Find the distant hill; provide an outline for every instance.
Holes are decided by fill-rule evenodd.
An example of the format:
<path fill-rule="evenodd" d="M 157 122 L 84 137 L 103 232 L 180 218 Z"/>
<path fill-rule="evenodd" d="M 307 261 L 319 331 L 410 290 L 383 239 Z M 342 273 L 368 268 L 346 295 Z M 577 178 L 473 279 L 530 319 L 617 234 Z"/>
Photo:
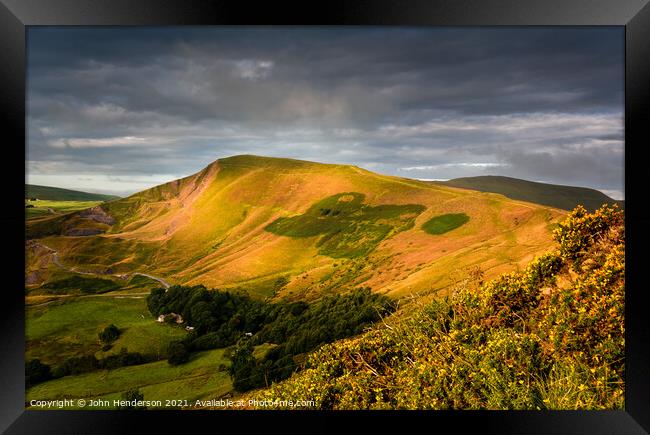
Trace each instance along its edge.
<path fill-rule="evenodd" d="M 624 209 L 624 201 L 615 200 L 599 191 L 588 188 L 548 184 L 500 176 L 479 176 L 459 178 L 445 181 L 436 181 L 430 183 L 454 187 L 501 194 L 511 199 L 520 200 L 571 211 L 576 205 L 581 204 L 589 211 L 593 212 L 605 203 L 617 204 Z"/>
<path fill-rule="evenodd" d="M 114 195 L 97 194 L 59 188 L 55 187 L 35 185 L 25 184 L 25 198 L 34 198 L 42 200 L 59 201 L 109 201 L 121 198 Z"/>

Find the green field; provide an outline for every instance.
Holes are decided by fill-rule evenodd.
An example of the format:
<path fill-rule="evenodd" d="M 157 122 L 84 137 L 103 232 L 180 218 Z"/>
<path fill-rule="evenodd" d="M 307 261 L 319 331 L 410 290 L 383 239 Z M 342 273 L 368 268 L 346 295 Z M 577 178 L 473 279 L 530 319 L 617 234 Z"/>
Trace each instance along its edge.
<path fill-rule="evenodd" d="M 144 296 L 117 296 L 110 294 L 81 297 L 69 300 L 53 302 L 47 305 L 26 307 L 26 359 L 38 358 L 44 363 L 55 366 L 70 357 L 94 354 L 99 358 L 109 354 L 118 353 L 123 346 L 130 351 L 163 356 L 169 342 L 183 337 L 187 333 L 182 328 L 156 322 L 147 309 Z M 102 353 L 98 333 L 112 322 L 123 332 L 109 351 Z"/>
<path fill-rule="evenodd" d="M 25 200 L 25 206 L 30 205 L 34 206 L 25 209 L 27 219 L 38 217 L 68 213 L 93 207 L 103 203 L 103 201 L 72 201 L 44 200 L 38 199 L 36 200 Z"/>
<path fill-rule="evenodd" d="M 56 379 L 32 387 L 26 393 L 26 400 L 51 400 L 59 398 L 76 399 L 76 398 L 113 400 L 120 399 L 123 392 L 137 388 L 144 396 L 144 400 L 162 400 L 164 405 L 166 399 L 187 400 L 191 404 L 198 399 L 216 399 L 232 391 L 232 382 L 227 371 L 230 361 L 226 355 L 226 348 L 193 353 L 189 362 L 179 366 L 171 366 L 165 361 L 161 361 L 110 370 L 104 370 Z M 266 343 L 255 347 L 254 356 L 261 359 L 273 345 Z M 113 407 L 94 407 L 91 409 L 109 409 Z"/>
<path fill-rule="evenodd" d="M 25 198 L 34 198 L 42 200 L 63 201 L 71 201 L 75 202 L 80 201 L 97 201 L 101 202 L 106 201 L 110 201 L 115 199 L 119 199 L 119 197 L 115 195 L 110 195 L 91 193 L 73 190 L 54 187 L 25 184 Z"/>
<path fill-rule="evenodd" d="M 62 398 L 83 398 L 87 400 L 91 398 L 119 399 L 122 393 L 130 389 L 137 388 L 143 393 L 146 400 L 156 400 L 177 399 L 195 400 L 199 398 L 217 398 L 231 390 L 231 381 L 226 369 L 229 361 L 224 355 L 225 349 L 217 349 L 193 354 L 189 362 L 179 366 L 170 366 L 166 360 L 140 365 L 99 371 L 60 378 L 37 385 L 26 391 L 27 401 L 32 399 L 43 400 Z"/>
<path fill-rule="evenodd" d="M 169 342 L 185 337 L 187 333 L 181 326 L 159 323 L 152 317 L 146 305 L 145 293 L 152 280 L 137 276 L 128 282 L 131 293 L 110 293 L 67 298 L 45 304 L 26 306 L 26 360 L 38 359 L 54 368 L 69 358 L 93 354 L 98 360 L 120 352 L 122 348 L 164 359 Z M 232 391 L 232 383 L 227 370 L 229 359 L 225 356 L 226 348 L 193 353 L 189 362 L 179 366 L 172 366 L 165 360 L 138 365 L 67 376 L 36 385 L 27 391 L 27 399 L 48 400 L 59 398 L 99 398 L 108 400 L 119 399 L 125 391 L 138 388 L 148 400 L 182 399 L 191 401 L 216 398 Z M 103 352 L 97 334 L 111 323 L 117 326 L 121 333 L 110 349 Z M 261 359 L 274 344 L 264 344 L 256 347 L 254 356 Z M 92 278 L 78 277 L 83 280 Z"/>
<path fill-rule="evenodd" d="M 423 230 L 430 234 L 437 235 L 443 234 L 463 225 L 469 221 L 469 217 L 464 213 L 457 214 L 447 214 L 434 217 L 422 225 Z"/>

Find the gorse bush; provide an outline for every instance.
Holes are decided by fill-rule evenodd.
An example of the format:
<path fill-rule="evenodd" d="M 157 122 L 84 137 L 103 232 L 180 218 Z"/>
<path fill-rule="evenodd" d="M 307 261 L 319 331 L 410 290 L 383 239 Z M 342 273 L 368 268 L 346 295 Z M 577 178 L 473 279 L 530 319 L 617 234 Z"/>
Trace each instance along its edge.
<path fill-rule="evenodd" d="M 621 409 L 624 404 L 624 214 L 615 207 L 604 206 L 591 215 L 578 206 L 554 232 L 558 248 L 536 259 L 523 270 L 507 274 L 487 283 L 474 286 L 468 280 L 449 296 L 421 307 L 411 318 L 393 320 L 358 337 L 326 345 L 308 357 L 304 370 L 287 380 L 252 394 L 257 400 L 314 400 L 318 409 Z"/>

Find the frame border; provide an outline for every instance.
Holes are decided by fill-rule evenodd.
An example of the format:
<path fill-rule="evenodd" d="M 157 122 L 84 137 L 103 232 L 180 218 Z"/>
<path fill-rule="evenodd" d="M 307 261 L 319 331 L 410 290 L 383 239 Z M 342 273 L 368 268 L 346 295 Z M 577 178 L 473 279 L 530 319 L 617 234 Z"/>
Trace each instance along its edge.
<path fill-rule="evenodd" d="M 647 0 L 413 0 L 398 3 L 388 0 L 331 1 L 320 5 L 300 5 L 199 0 L 171 0 L 162 4 L 156 0 L 0 0 L 0 77 L 3 112 L 11 127 L 7 131 L 13 140 L 5 142 L 5 149 L 13 150 L 11 164 L 5 166 L 9 179 L 20 179 L 23 167 L 15 143 L 25 143 L 26 99 L 26 27 L 48 25 L 216 25 L 228 24 L 407 25 L 465 26 L 488 25 L 538 25 L 625 26 L 625 131 L 626 249 L 628 280 L 626 295 L 626 411 L 528 411 L 362 412 L 290 412 L 292 420 L 306 418 L 324 428 L 335 428 L 352 417 L 370 417 L 363 422 L 403 429 L 416 416 L 428 424 L 447 425 L 456 429 L 475 429 L 490 433 L 650 433 L 650 331 L 644 317 L 644 283 L 640 274 L 645 265 L 640 253 L 650 242 L 650 207 L 644 199 L 643 164 L 647 162 L 650 122 L 650 9 Z M 0 429 L 9 433 L 59 432 L 68 433 L 110 433 L 134 430 L 134 424 L 152 430 L 193 427 L 198 416 L 205 423 L 218 425 L 226 419 L 242 428 L 253 424 L 268 428 L 288 428 L 284 412 L 212 411 L 177 412 L 173 411 L 151 411 L 144 413 L 112 411 L 24 411 L 24 294 L 20 290 L 24 285 L 24 260 L 12 255 L 5 275 L 9 280 L 4 301 L 7 308 L 0 318 L 0 398 Z M 9 195 L 10 200 L 0 222 L 10 229 L 5 238 L 9 252 L 20 252 L 24 247 L 24 191 L 15 181 Z"/>

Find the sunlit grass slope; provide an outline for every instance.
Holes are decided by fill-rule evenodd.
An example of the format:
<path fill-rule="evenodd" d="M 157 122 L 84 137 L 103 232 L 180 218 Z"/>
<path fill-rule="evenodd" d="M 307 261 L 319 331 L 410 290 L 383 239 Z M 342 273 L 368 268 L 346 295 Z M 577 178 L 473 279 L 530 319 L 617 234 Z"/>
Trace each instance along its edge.
<path fill-rule="evenodd" d="M 590 215 L 580 206 L 556 229 L 556 249 L 538 257 L 519 272 L 508 273 L 486 283 L 479 272 L 458 287 L 452 295 L 421 305 L 408 316 L 388 318 L 363 335 L 329 344 L 309 356 L 304 370 L 268 389 L 250 393 L 248 397 L 290 409 L 286 401 L 299 399 L 313 402 L 316 409 L 564 409 L 624 409 L 625 333 L 625 233 L 623 212 L 606 206 Z"/>
<path fill-rule="evenodd" d="M 115 222 L 110 225 L 83 217 L 76 213 L 56 218 L 44 218 L 28 226 L 28 235 L 59 251 L 60 261 L 66 265 L 124 272 L 137 271 L 151 273 L 179 284 L 203 284 L 208 287 L 227 289 L 241 288 L 261 297 L 312 299 L 328 293 L 363 286 L 398 297 L 446 290 L 462 271 L 481 263 L 489 277 L 519 267 L 550 246 L 552 226 L 566 213 L 559 210 L 513 200 L 501 196 L 378 174 L 352 166 L 244 155 L 217 160 L 198 173 L 100 206 Z M 438 234 L 431 234 L 427 222 L 444 215 L 467 215 L 465 223 Z M 45 278 L 53 263 L 35 251 L 28 255 L 29 271 Z M 87 226 L 104 233 L 85 237 L 60 236 L 75 230 L 75 226 Z"/>

